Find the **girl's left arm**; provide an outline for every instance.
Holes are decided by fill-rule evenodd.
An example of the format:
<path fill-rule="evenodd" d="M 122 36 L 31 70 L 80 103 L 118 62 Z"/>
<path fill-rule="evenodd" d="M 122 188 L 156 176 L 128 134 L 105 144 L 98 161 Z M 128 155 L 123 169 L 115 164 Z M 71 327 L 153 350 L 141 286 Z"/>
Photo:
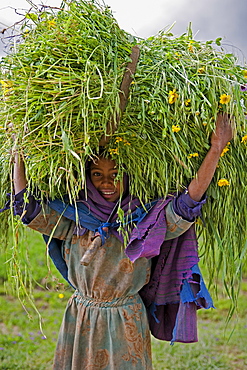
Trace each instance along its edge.
<path fill-rule="evenodd" d="M 219 113 L 217 117 L 216 124 L 216 128 L 212 135 L 211 140 L 211 146 L 198 171 L 195 178 L 191 182 L 188 187 L 188 192 L 191 198 L 195 201 L 199 202 L 208 188 L 211 182 L 218 164 L 219 159 L 221 154 L 227 143 L 231 140 L 233 136 L 233 132 L 234 120 L 230 118 L 228 114 L 224 113 Z"/>
<path fill-rule="evenodd" d="M 211 137 L 211 147 L 203 161 L 203 162 L 198 171 L 196 176 L 189 185 L 187 191 L 174 198 L 166 207 L 166 217 L 167 227 L 166 240 L 175 238 L 184 233 L 195 221 L 196 217 L 200 216 L 202 206 L 206 201 L 205 197 L 202 199 L 206 191 L 212 180 L 221 154 L 227 143 L 232 139 L 233 133 L 233 123 L 227 114 L 223 113 L 219 113 L 217 117 L 216 128 Z"/>

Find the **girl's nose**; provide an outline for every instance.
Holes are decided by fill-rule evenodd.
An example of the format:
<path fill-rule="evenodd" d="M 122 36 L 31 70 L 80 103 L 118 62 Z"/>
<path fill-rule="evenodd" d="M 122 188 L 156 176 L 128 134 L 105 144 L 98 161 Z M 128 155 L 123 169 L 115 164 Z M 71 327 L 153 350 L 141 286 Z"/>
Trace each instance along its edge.
<path fill-rule="evenodd" d="M 102 178 L 102 184 L 113 184 L 114 181 L 113 181 L 111 177 L 106 176 Z"/>

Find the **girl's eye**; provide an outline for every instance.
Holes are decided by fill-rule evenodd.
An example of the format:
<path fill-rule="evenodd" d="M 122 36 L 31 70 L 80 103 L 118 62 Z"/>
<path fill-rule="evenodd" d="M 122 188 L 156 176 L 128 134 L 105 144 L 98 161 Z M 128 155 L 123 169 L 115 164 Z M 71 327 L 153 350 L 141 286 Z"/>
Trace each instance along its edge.
<path fill-rule="evenodd" d="M 118 173 L 113 173 L 112 176 L 114 178 L 116 178 Z"/>
<path fill-rule="evenodd" d="M 92 175 L 93 176 L 97 176 L 95 177 L 101 176 L 101 173 L 97 172 L 93 172 Z"/>

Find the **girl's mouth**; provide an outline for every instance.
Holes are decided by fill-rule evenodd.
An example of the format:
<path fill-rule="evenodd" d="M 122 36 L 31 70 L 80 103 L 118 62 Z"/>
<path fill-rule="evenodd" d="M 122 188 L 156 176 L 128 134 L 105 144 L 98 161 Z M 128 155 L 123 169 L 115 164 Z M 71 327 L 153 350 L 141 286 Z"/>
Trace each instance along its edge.
<path fill-rule="evenodd" d="M 116 192 L 116 190 L 111 191 L 109 190 L 101 190 L 100 192 L 104 198 L 108 198 L 107 199 L 112 197 Z"/>

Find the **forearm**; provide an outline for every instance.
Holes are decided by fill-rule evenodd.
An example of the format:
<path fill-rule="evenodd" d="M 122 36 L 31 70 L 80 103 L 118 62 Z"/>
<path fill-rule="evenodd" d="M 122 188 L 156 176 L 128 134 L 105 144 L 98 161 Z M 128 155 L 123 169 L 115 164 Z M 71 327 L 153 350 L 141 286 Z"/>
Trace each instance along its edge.
<path fill-rule="evenodd" d="M 188 187 L 188 191 L 191 198 L 196 201 L 199 202 L 204 194 L 207 190 L 211 182 L 218 164 L 218 163 L 222 150 L 221 148 L 215 147 L 212 146 L 203 161 L 203 162 L 198 171 L 195 178 L 192 180 Z"/>
<path fill-rule="evenodd" d="M 14 161 L 13 178 L 14 190 L 15 194 L 19 193 L 22 190 L 27 187 L 27 179 L 26 179 L 24 163 L 22 157 L 17 153 L 15 153 L 14 157 Z"/>
<path fill-rule="evenodd" d="M 196 201 L 200 201 L 203 195 L 206 191 L 211 182 L 218 164 L 219 159 L 222 151 L 228 142 L 232 139 L 235 125 L 234 118 L 232 118 L 227 114 L 222 112 L 217 115 L 216 126 L 211 138 L 211 147 L 198 171 L 197 175 L 191 182 L 188 188 L 188 191 L 191 198 Z"/>

